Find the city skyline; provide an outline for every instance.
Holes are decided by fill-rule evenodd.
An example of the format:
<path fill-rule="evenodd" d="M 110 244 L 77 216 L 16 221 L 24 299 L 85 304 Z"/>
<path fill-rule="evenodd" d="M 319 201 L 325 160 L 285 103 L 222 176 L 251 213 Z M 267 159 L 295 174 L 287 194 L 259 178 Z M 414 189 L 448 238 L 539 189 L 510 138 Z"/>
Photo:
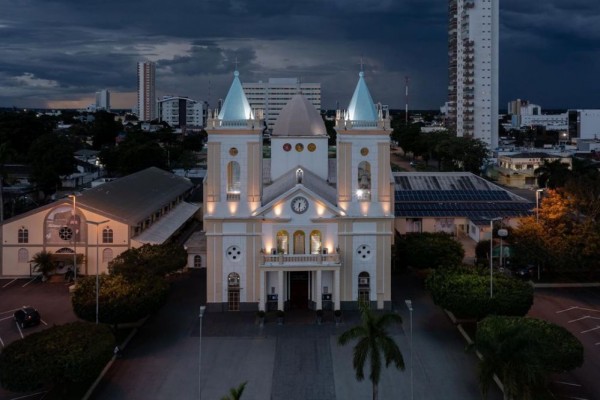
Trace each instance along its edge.
<path fill-rule="evenodd" d="M 448 1 L 336 0 L 321 2 L 311 0 L 275 3 L 239 1 L 178 2 L 177 8 L 165 10 L 164 3 L 151 0 L 121 4 L 109 2 L 29 1 L 14 4 L 0 0 L 0 32 L 4 39 L 0 47 L 0 107 L 78 108 L 90 103 L 99 88 L 110 89 L 113 108 L 132 108 L 136 102 L 136 63 L 147 60 L 156 62 L 156 95 L 179 95 L 210 102 L 212 106 L 225 95 L 236 64 L 243 82 L 265 81 L 273 77 L 298 77 L 304 82 L 322 83 L 322 108 L 346 107 L 362 63 L 374 100 L 401 109 L 405 108 L 404 77 L 410 76 L 409 109 L 436 109 L 447 100 L 448 72 Z M 596 27 L 600 12 L 600 4 L 589 1 L 550 0 L 541 4 L 505 0 L 500 2 L 500 109 L 514 98 L 527 99 L 546 108 L 599 108 L 595 95 L 600 87 L 595 76 L 600 56 L 596 50 L 600 31 Z"/>

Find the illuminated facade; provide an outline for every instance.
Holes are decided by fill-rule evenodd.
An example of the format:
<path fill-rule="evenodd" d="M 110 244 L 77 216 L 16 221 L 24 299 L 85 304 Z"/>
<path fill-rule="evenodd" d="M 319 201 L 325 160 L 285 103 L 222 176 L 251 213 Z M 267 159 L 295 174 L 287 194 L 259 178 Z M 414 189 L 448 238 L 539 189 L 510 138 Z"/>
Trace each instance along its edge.
<path fill-rule="evenodd" d="M 337 113 L 337 158 L 329 158 L 328 138 L 322 118 L 311 102 L 301 94 L 294 95 L 282 110 L 273 128 L 269 158 L 263 156 L 261 114 L 251 108 L 236 71 L 231 87 L 221 109 L 210 111 L 207 124 L 208 138 L 207 175 L 204 182 L 204 234 L 206 238 L 207 306 L 214 310 L 351 309 L 363 301 L 378 309 L 391 308 L 390 279 L 391 246 L 393 238 L 393 184 L 389 160 L 389 116 L 375 106 L 361 72 L 358 83 L 348 109 Z"/>

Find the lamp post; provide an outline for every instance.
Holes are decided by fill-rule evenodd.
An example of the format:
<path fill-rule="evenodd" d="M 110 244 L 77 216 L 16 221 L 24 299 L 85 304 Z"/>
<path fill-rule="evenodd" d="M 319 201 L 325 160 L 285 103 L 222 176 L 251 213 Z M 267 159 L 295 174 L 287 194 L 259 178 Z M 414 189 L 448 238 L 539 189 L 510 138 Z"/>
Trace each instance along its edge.
<path fill-rule="evenodd" d="M 71 218 L 73 229 L 74 227 L 73 235 L 74 241 L 73 239 L 74 245 L 74 256 L 73 263 L 74 273 L 73 278 L 75 282 L 77 278 L 77 249 L 76 245 L 77 241 L 77 235 L 78 225 L 76 217 L 76 196 L 74 195 L 68 195 L 69 198 L 72 198 L 73 202 L 72 220 Z"/>
<path fill-rule="evenodd" d="M 508 230 L 501 227 L 502 228 L 498 230 L 498 235 L 500 238 L 500 254 L 499 259 L 500 267 L 502 268 L 504 264 L 503 255 L 503 238 L 507 236 L 508 234 Z"/>
<path fill-rule="evenodd" d="M 405 300 L 406 305 L 409 311 L 410 319 L 410 374 L 411 396 L 411 400 L 414 399 L 413 368 L 413 323 L 412 314 L 413 310 L 412 305 L 412 301 L 407 299 L 408 300 Z"/>
<path fill-rule="evenodd" d="M 540 222 L 539 221 L 539 202 L 540 194 L 544 192 L 544 189 L 537 189 L 536 192 L 536 223 Z"/>
<path fill-rule="evenodd" d="M 490 298 L 493 298 L 493 222 L 502 219 L 499 217 L 495 218 L 491 218 L 490 221 Z"/>
<path fill-rule="evenodd" d="M 100 264 L 99 255 L 99 225 L 109 222 L 109 220 L 98 221 L 100 222 L 92 221 L 87 221 L 87 223 L 92 224 L 96 226 L 96 324 L 100 323 L 99 322 L 99 262 Z"/>
<path fill-rule="evenodd" d="M 200 306 L 199 317 L 199 382 L 198 380 L 199 386 L 198 384 L 199 392 L 199 399 L 201 400 L 201 369 L 202 341 L 202 328 L 203 316 L 206 307 L 203 305 Z"/>

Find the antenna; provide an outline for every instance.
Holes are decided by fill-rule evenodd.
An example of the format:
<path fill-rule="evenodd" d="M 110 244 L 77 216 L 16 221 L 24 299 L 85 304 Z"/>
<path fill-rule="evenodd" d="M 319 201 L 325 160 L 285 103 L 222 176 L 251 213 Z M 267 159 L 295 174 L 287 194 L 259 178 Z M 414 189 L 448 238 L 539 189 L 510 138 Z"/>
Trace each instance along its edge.
<path fill-rule="evenodd" d="M 405 125 L 408 125 L 408 112 L 409 94 L 409 77 L 407 76 L 405 76 Z"/>
<path fill-rule="evenodd" d="M 211 101 L 211 80 L 209 80 L 208 83 L 208 100 L 209 108 L 212 102 Z"/>
<path fill-rule="evenodd" d="M 238 69 L 238 64 L 239 64 L 238 60 L 236 55 L 234 63 L 235 64 L 235 68 L 236 72 Z"/>
<path fill-rule="evenodd" d="M 363 58 L 361 55 L 360 62 L 360 68 L 361 72 L 364 72 L 363 66 L 364 66 Z"/>

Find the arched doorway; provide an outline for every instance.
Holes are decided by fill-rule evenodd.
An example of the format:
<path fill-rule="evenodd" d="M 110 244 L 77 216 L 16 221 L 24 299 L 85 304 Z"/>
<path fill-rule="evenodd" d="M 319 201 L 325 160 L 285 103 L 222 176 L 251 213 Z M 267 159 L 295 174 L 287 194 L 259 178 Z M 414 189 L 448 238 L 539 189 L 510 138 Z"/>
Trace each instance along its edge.
<path fill-rule="evenodd" d="M 370 307 L 370 276 L 368 272 L 363 271 L 359 274 L 358 279 L 358 300 L 359 306 L 365 306 Z"/>
<path fill-rule="evenodd" d="M 240 295 L 240 275 L 234 272 L 228 275 L 228 311 L 239 311 Z"/>

